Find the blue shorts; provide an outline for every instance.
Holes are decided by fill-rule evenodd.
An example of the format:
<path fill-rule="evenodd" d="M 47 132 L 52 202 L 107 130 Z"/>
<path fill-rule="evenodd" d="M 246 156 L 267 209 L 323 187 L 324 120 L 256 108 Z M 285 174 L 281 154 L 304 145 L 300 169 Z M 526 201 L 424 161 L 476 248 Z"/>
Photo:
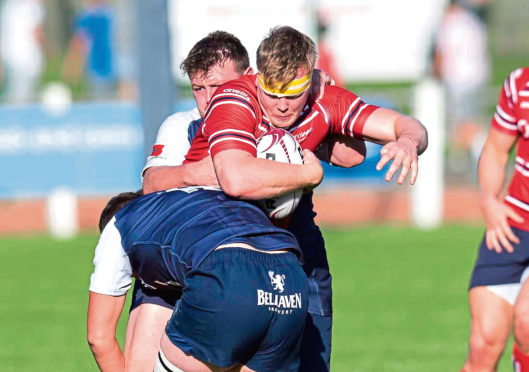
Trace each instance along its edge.
<path fill-rule="evenodd" d="M 295 212 L 289 226 L 288 230 L 292 232 L 295 236 L 303 253 L 304 263 L 303 267 L 307 275 L 309 282 L 309 313 L 321 316 L 332 316 L 332 280 L 326 253 L 324 240 L 320 230 L 314 221 L 315 213 L 313 212 L 312 193 L 304 194 Z"/>
<path fill-rule="evenodd" d="M 221 367 L 227 367 L 243 363 L 252 369 L 264 372 L 297 371 L 299 367 L 299 349 L 305 324 L 308 302 L 308 290 L 306 276 L 294 253 L 271 254 L 236 248 L 227 248 L 215 251 L 207 257 L 199 267 L 193 269 L 186 275 L 183 295 L 166 327 L 166 332 L 171 342 L 187 354 Z"/>
<path fill-rule="evenodd" d="M 515 235 L 520 239 L 520 243 L 513 246 L 515 251 L 511 253 L 504 251 L 498 253 L 494 250 L 489 250 L 486 245 L 484 237 L 479 248 L 478 255 L 471 278 L 469 288 L 471 289 L 478 286 L 484 286 L 519 283 L 522 277 L 523 272 L 529 266 L 529 232 L 513 227 L 511 227 Z"/>
<path fill-rule="evenodd" d="M 156 289 L 150 288 L 142 284 L 140 280 L 135 280 L 130 309 L 129 311 L 133 311 L 135 308 L 144 303 L 154 304 L 168 308 L 173 309 L 175 305 L 177 300 L 181 298 L 182 292 L 181 290 L 164 289 Z"/>

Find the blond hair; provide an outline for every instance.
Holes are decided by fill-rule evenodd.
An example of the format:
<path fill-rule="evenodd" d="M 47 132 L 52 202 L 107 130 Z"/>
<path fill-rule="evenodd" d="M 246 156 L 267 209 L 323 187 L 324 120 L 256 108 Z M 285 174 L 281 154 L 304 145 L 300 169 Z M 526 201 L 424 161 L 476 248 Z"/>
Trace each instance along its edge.
<path fill-rule="evenodd" d="M 315 43 L 306 35 L 289 26 L 281 26 L 271 29 L 268 35 L 260 44 L 257 51 L 257 67 L 262 76 L 264 81 L 267 86 L 275 86 L 282 90 L 291 82 L 296 78 L 298 68 L 305 67 L 310 73 L 314 68 L 317 57 L 317 49 Z"/>

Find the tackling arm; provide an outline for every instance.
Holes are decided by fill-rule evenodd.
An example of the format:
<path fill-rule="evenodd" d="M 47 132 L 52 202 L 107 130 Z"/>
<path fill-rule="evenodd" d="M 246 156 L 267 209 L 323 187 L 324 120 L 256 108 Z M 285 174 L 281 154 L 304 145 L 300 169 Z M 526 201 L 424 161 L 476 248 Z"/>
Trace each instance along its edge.
<path fill-rule="evenodd" d="M 214 165 L 219 183 L 224 192 L 232 197 L 255 200 L 274 197 L 302 188 L 314 188 L 320 183 L 323 177 L 323 170 L 319 161 L 312 152 L 304 149 L 304 165 L 297 165 L 256 158 L 246 151 L 234 149 L 220 151 L 213 159 Z"/>
<path fill-rule="evenodd" d="M 188 163 L 178 166 L 157 166 L 148 168 L 144 173 L 143 186 L 143 193 L 146 194 L 163 190 L 192 186 L 219 186 L 211 158 L 209 156 L 199 161 L 192 163 Z"/>
<path fill-rule="evenodd" d="M 512 231 L 508 223 L 508 217 L 518 222 L 524 221 L 514 210 L 504 204 L 500 198 L 501 189 L 505 179 L 505 168 L 508 162 L 509 153 L 516 140 L 516 136 L 505 134 L 492 127 L 490 130 L 478 163 L 478 174 L 480 190 L 480 204 L 487 224 L 486 243 L 488 248 L 501 252 L 502 247 L 511 253 L 513 249 L 511 242 L 518 243 L 519 241 Z"/>
<path fill-rule="evenodd" d="M 123 371 L 125 365 L 124 356 L 116 339 L 116 327 L 124 305 L 126 295 L 116 296 L 104 295 L 90 291 L 87 321 L 87 338 L 90 348 L 101 371 Z"/>

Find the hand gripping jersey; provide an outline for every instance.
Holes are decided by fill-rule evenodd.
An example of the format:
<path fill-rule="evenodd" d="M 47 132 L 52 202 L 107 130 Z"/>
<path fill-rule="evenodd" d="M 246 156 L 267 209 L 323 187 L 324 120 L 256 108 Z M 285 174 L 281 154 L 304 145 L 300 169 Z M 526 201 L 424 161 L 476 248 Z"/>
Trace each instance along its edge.
<path fill-rule="evenodd" d="M 505 199 L 506 203 L 514 207 L 517 212 L 524 218 L 524 222 L 520 223 L 510 220 L 511 225 L 527 231 L 529 231 L 529 68 L 521 68 L 512 72 L 505 82 L 501 91 L 495 113 L 491 124 L 495 129 L 507 134 L 518 137 L 518 140 L 514 170 L 515 170 L 508 189 L 508 194 Z"/>
<path fill-rule="evenodd" d="M 264 251 L 284 249 L 293 249 L 300 257 L 301 253 L 293 235 L 287 231 L 273 226 L 263 211 L 250 203 L 230 198 L 220 191 L 197 188 L 187 188 L 149 194 L 135 199 L 123 208 L 104 229 L 97 247 L 94 261 L 95 269 L 91 279 L 90 290 L 101 294 L 118 295 L 124 294 L 130 286 L 132 276 L 138 278 L 146 285 L 156 289 L 183 285 L 185 273 L 196 267 L 219 245 L 230 243 L 245 243 Z"/>

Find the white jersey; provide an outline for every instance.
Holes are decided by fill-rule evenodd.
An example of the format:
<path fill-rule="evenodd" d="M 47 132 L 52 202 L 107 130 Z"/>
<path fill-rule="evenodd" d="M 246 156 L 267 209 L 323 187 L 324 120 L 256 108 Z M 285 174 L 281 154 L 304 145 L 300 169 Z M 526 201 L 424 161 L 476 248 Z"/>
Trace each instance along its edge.
<path fill-rule="evenodd" d="M 95 250 L 94 265 L 94 271 L 91 277 L 89 290 L 96 293 L 107 295 L 117 296 L 124 295 L 131 286 L 132 271 L 128 255 L 123 248 L 121 241 L 121 236 L 115 225 L 116 218 L 114 217 L 106 226 L 102 232 L 98 243 Z"/>
<path fill-rule="evenodd" d="M 157 166 L 175 166 L 182 165 L 186 154 L 190 147 L 191 142 L 201 121 L 201 117 L 197 107 L 190 111 L 176 113 L 170 116 L 163 122 L 158 131 L 156 141 L 151 154 L 147 159 L 145 166 L 142 171 L 142 178 L 146 169 Z"/>

